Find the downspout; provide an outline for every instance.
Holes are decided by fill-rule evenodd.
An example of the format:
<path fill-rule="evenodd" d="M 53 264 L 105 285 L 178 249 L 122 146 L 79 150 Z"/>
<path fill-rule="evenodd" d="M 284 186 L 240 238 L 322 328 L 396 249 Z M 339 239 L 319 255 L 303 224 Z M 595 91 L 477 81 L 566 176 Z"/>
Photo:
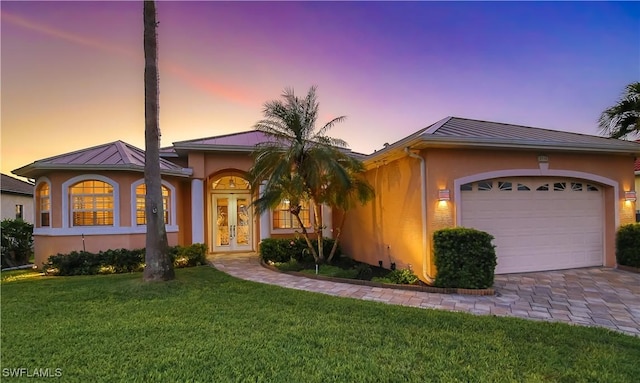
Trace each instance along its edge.
<path fill-rule="evenodd" d="M 411 151 L 409 147 L 405 147 L 405 153 L 410 157 L 420 160 L 421 186 L 421 197 L 422 231 L 423 276 L 429 284 L 434 284 L 434 278 L 428 274 L 428 257 L 429 253 L 427 231 L 427 216 L 426 183 L 427 177 L 426 162 L 423 157 Z"/>

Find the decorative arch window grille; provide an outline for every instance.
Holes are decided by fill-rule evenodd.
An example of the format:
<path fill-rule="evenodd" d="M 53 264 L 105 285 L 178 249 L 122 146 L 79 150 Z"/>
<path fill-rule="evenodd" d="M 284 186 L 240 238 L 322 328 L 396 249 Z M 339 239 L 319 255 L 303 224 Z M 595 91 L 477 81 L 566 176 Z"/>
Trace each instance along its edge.
<path fill-rule="evenodd" d="M 499 181 L 498 184 L 498 189 L 501 191 L 511 191 L 513 190 L 512 183 L 513 182 L 505 181 Z"/>
<path fill-rule="evenodd" d="M 479 191 L 489 191 L 493 189 L 493 182 L 491 181 L 481 181 L 477 183 L 478 192 Z"/>
<path fill-rule="evenodd" d="M 544 184 L 536 188 L 536 191 L 549 191 L 549 184 Z"/>

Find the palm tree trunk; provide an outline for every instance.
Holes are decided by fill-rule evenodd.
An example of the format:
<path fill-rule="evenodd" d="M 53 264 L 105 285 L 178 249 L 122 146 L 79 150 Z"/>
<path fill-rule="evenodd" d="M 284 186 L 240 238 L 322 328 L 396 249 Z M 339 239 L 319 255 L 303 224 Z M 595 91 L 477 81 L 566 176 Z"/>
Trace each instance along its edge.
<path fill-rule="evenodd" d="M 341 219 L 339 227 L 337 231 L 333 245 L 330 253 L 327 259 L 327 263 L 331 263 L 332 259 L 334 256 L 337 249 L 338 245 L 341 235 L 346 219 L 346 211 L 344 211 Z"/>
<path fill-rule="evenodd" d="M 156 10 L 154 1 L 145 1 L 143 14 L 144 28 L 144 44 L 145 66 L 144 78 L 145 92 L 145 170 L 144 175 L 146 187 L 145 205 L 146 221 L 146 240 L 145 267 L 143 275 L 143 281 L 164 281 L 174 279 L 175 275 L 170 256 L 164 218 L 164 211 L 161 187 L 160 158 L 159 153 L 160 141 L 158 103 L 159 105 L 157 43 L 157 33 Z"/>
<path fill-rule="evenodd" d="M 310 249 L 312 256 L 313 256 L 316 263 L 319 263 L 319 257 L 310 240 L 309 235 L 304 225 L 304 224 L 299 215 L 299 210 L 298 213 L 292 212 L 292 214 L 296 217 L 299 224 L 308 247 Z"/>

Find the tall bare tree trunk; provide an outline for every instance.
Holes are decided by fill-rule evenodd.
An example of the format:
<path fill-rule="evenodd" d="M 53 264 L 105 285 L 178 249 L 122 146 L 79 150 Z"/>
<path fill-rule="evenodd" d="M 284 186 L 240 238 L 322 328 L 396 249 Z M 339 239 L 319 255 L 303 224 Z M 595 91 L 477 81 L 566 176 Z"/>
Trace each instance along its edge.
<path fill-rule="evenodd" d="M 144 23 L 144 44 L 145 66 L 144 78 L 145 92 L 145 182 L 146 186 L 145 207 L 147 232 L 146 239 L 145 267 L 143 275 L 144 281 L 164 281 L 174 279 L 175 274 L 169 254 L 169 250 L 164 218 L 164 211 L 161 187 L 160 160 L 159 154 L 160 142 L 159 119 L 159 98 L 156 19 L 155 1 L 144 1 L 143 19 Z"/>

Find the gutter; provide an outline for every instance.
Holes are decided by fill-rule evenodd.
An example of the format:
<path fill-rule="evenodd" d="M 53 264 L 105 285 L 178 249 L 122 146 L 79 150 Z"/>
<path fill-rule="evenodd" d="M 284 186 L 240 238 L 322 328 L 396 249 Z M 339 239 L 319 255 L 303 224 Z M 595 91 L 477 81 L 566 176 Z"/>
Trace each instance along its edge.
<path fill-rule="evenodd" d="M 410 157 L 420 160 L 421 186 L 421 201 L 422 235 L 423 271 L 422 269 L 423 276 L 429 284 L 434 284 L 434 278 L 428 274 L 428 257 L 429 253 L 427 231 L 427 212 L 426 189 L 427 172 L 425 159 L 421 156 L 416 154 L 407 146 L 403 151 Z"/>

